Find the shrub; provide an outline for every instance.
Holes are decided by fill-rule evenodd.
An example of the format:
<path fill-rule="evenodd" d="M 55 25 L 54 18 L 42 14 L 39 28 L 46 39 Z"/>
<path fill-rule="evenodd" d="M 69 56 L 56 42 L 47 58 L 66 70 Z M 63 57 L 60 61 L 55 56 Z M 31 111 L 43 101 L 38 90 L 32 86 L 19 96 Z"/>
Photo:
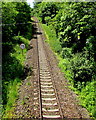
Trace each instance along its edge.
<path fill-rule="evenodd" d="M 59 64 L 59 66 L 64 74 L 64 75 L 66 78 L 67 80 L 68 78 L 68 82 L 69 80 L 71 84 L 73 81 L 73 74 L 71 70 L 70 63 L 70 59 L 67 58 L 65 59 L 60 58 L 59 61 L 60 59 Z"/>
<path fill-rule="evenodd" d="M 28 49 L 29 44 L 29 40 L 25 38 L 22 36 L 14 36 L 13 39 L 14 43 L 16 43 L 20 45 L 22 43 L 24 43 L 27 49 Z"/>
<path fill-rule="evenodd" d="M 70 62 L 71 62 L 71 69 L 74 75 L 74 86 L 76 86 L 80 85 L 80 86 L 84 83 L 85 85 L 87 81 L 91 81 L 93 73 L 93 70 L 94 68 L 92 60 L 85 59 L 87 58 L 87 55 L 83 53 L 78 53 L 74 55 L 73 56 L 73 57 Z"/>
<path fill-rule="evenodd" d="M 96 98 L 96 93 L 95 95 L 96 92 L 95 91 L 96 81 L 91 81 L 93 82 L 87 82 L 87 83 L 86 87 L 82 88 L 81 92 L 80 93 L 80 98 L 79 96 L 81 103 L 81 105 L 86 108 L 89 110 L 87 111 L 91 111 L 91 115 L 90 113 L 91 117 L 93 115 L 95 118 L 96 116 L 96 102 L 95 104 Z"/>
<path fill-rule="evenodd" d="M 73 49 L 69 48 L 66 47 L 62 49 L 61 56 L 64 58 L 71 58 L 72 56 L 72 50 Z"/>

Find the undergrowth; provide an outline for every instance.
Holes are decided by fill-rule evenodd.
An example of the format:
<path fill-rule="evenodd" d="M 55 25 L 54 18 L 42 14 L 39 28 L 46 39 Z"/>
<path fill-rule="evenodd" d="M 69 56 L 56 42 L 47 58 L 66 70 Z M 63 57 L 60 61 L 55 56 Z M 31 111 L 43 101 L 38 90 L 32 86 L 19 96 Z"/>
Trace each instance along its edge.
<path fill-rule="evenodd" d="M 20 43 L 19 45 L 18 42 L 14 45 L 14 43 L 13 46 L 14 46 L 12 52 L 11 52 L 3 58 L 5 61 L 4 65 L 3 66 L 3 82 L 2 80 L 3 86 L 3 106 L 4 104 L 3 111 L 3 118 L 10 118 L 14 117 L 13 115 L 14 109 L 16 105 L 16 100 L 18 97 L 18 90 L 22 82 L 22 78 L 24 75 L 24 62 L 26 57 L 27 47 L 28 49 L 29 40 L 26 39 L 21 36 L 16 36 L 15 38 L 14 36 L 15 43 L 16 41 L 17 40 L 15 39 L 20 38 L 20 41 L 26 45 L 26 47 L 23 51 L 23 55 L 22 52 L 22 51 L 20 47 Z"/>
<path fill-rule="evenodd" d="M 3 118 L 10 118 L 14 117 L 13 114 L 14 109 L 16 105 L 16 100 L 18 97 L 18 90 L 21 84 L 21 80 L 19 78 L 15 78 L 14 81 L 9 83 L 7 87 L 7 92 L 8 90 L 7 97 L 8 101 L 5 108 L 6 110 L 5 109 Z"/>
<path fill-rule="evenodd" d="M 80 104 L 87 109 L 90 113 L 91 118 L 93 115 L 95 119 L 96 117 L 96 92 L 95 91 L 96 81 L 93 80 L 92 82 L 87 82 L 87 85 L 83 88 L 82 88 L 81 92 L 79 92 L 80 97 L 79 98 L 80 100 Z"/>

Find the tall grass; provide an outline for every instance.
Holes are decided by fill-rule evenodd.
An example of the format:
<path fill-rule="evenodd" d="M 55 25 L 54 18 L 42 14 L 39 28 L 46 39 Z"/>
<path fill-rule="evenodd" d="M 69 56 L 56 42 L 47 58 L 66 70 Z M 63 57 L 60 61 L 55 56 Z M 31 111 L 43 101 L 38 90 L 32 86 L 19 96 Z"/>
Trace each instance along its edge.
<path fill-rule="evenodd" d="M 55 31 L 53 30 L 51 26 L 47 26 L 46 24 L 42 24 L 42 27 L 44 31 L 47 38 L 47 40 L 46 40 L 50 45 L 53 51 L 59 53 L 60 53 L 61 49 L 62 50 L 59 40 L 57 39 Z"/>

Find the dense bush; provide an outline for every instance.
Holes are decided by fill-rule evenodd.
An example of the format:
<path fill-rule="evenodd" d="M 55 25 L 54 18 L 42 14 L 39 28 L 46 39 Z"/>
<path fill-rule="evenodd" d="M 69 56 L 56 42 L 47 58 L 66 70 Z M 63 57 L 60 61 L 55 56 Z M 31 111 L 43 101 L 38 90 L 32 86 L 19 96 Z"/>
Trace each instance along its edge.
<path fill-rule="evenodd" d="M 66 48 L 63 48 L 61 53 L 61 57 L 66 58 L 71 58 L 72 56 L 72 49 L 70 48 L 64 47 Z"/>
<path fill-rule="evenodd" d="M 96 85 L 96 81 L 93 80 L 92 82 L 88 82 L 86 86 L 87 87 L 82 88 L 82 91 L 80 93 L 80 97 L 81 105 L 85 107 L 87 109 L 89 110 L 87 111 L 91 111 L 90 116 L 94 116 L 96 119 L 96 102 L 95 104 L 96 100 L 96 94 L 95 89 Z"/>
<path fill-rule="evenodd" d="M 19 35 L 21 35 L 26 38 L 29 39 L 32 37 L 32 25 L 27 22 L 30 22 L 31 20 L 31 12 L 30 8 L 27 4 L 26 2 L 22 2 L 18 3 L 19 2 L 12 2 L 14 3 L 10 2 L 3 2 L 2 5 L 2 24 L 5 24 L 2 27 L 2 36 L 3 40 L 2 38 L 3 44 L 3 55 L 11 51 L 9 50 L 12 50 L 12 43 L 14 43 L 14 39 L 13 41 L 12 38 L 13 36 L 17 36 L 19 32 Z"/>
<path fill-rule="evenodd" d="M 11 39 L 13 39 L 16 45 L 16 43 L 19 45 L 23 43 L 24 43 L 26 48 L 28 49 L 29 43 L 28 39 L 27 39 L 22 36 L 15 36 Z"/>
<path fill-rule="evenodd" d="M 94 71 L 95 73 L 94 69 L 95 71 L 93 64 L 93 60 L 88 60 L 87 58 L 87 54 L 82 53 L 78 53 L 74 55 L 73 56 L 70 62 L 71 64 L 71 71 L 73 72 L 74 76 L 74 86 L 78 86 L 79 83 L 79 87 L 80 85 L 82 89 L 82 83 L 86 85 L 87 80 L 88 81 L 91 81 L 92 80 L 92 76 L 95 74 Z"/>
<path fill-rule="evenodd" d="M 40 5 L 40 9 L 39 7 L 40 11 L 38 10 L 39 15 L 42 19 L 43 24 L 44 23 L 49 22 L 46 20 L 54 18 L 56 15 L 59 9 L 58 8 L 57 4 L 53 2 L 52 3 L 48 2 L 42 2 Z M 40 4 L 36 4 L 37 8 L 39 5 Z"/>

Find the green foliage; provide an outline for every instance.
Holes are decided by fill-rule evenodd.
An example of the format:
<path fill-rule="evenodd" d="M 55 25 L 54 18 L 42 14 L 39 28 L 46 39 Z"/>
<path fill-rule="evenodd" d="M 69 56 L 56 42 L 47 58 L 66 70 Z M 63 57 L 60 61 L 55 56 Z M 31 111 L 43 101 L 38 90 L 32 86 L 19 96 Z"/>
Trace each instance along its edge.
<path fill-rule="evenodd" d="M 4 116 L 2 117 L 8 117 L 8 118 L 12 116 L 12 110 L 14 110 L 14 107 L 15 101 L 17 98 L 18 92 L 18 88 L 21 82 L 21 78 L 24 74 L 24 64 L 26 53 L 26 51 L 28 50 L 24 49 L 23 54 L 22 56 L 22 51 L 19 45 L 17 45 L 19 44 L 15 45 L 13 50 L 15 51 L 11 53 L 6 56 L 3 57 L 3 58 L 5 62 L 3 65 L 3 82 L 2 80 L 3 86 L 3 103 L 5 111 L 4 109 L 3 113 L 4 111 Z"/>
<path fill-rule="evenodd" d="M 44 24 L 42 26 L 45 32 L 47 39 L 47 40 L 51 47 L 55 52 L 60 53 L 61 49 L 62 49 L 60 43 L 57 38 L 56 35 L 55 31 L 50 27 L 52 26 L 48 26 Z"/>
<path fill-rule="evenodd" d="M 61 57 L 66 58 L 71 58 L 72 56 L 72 50 L 73 49 L 69 48 L 66 47 L 62 49 L 61 53 Z"/>
<path fill-rule="evenodd" d="M 40 18 L 41 17 L 42 21 L 44 23 L 48 22 L 47 20 L 50 20 L 55 17 L 58 11 L 58 3 L 54 3 L 54 2 L 50 3 L 50 2 L 43 2 L 39 4 L 37 3 L 37 4 L 35 4 L 35 7 L 36 9 L 35 10 L 36 12 L 38 12 Z M 38 8 L 40 8 L 38 9 Z M 37 7 L 37 8 L 36 7 Z"/>
<path fill-rule="evenodd" d="M 63 59 L 59 57 L 58 56 L 59 60 L 59 65 L 58 65 L 61 69 L 61 70 L 64 74 L 65 78 L 69 80 L 67 81 L 71 81 L 69 82 L 73 84 L 73 76 L 72 72 L 70 68 L 70 59 L 66 58 L 67 59 Z"/>
<path fill-rule="evenodd" d="M 6 85 L 7 89 L 8 93 L 7 91 L 7 96 L 8 102 L 7 103 L 5 112 L 3 118 L 10 118 L 14 115 L 12 114 L 15 104 L 16 106 L 15 102 L 18 96 L 18 89 L 21 84 L 21 80 L 19 78 L 15 78 L 15 80 L 14 81 L 10 81 L 10 83 L 8 85 L 7 87 Z"/>
<path fill-rule="evenodd" d="M 6 24 L 3 26 L 2 27 L 2 36 L 3 40 L 2 38 L 3 44 L 3 54 L 6 54 L 12 50 L 12 46 L 10 45 L 11 46 L 7 45 L 11 43 L 14 43 L 14 41 L 12 41 L 12 37 L 15 36 L 17 36 L 19 32 L 19 35 L 21 35 L 26 38 L 29 39 L 31 38 L 32 34 L 32 25 L 30 24 L 21 24 L 22 23 L 27 23 L 31 21 L 31 13 L 30 15 L 31 11 L 29 10 L 31 10 L 29 6 L 28 6 L 26 2 L 2 2 L 2 24 Z M 21 23 L 19 24 L 17 23 Z M 9 43 L 7 44 L 5 43 Z M 5 50 L 6 48 L 6 52 Z"/>
<path fill-rule="evenodd" d="M 68 2 L 54 3 L 48 3 L 40 2 L 35 5 L 34 10 L 35 12 L 36 10 L 36 15 L 42 18 L 40 18 L 42 22 L 47 24 L 48 25 L 43 25 L 44 30 L 45 28 L 48 43 L 49 43 L 53 50 L 58 53 L 62 57 L 60 58 L 59 56 L 60 63 L 59 61 L 59 66 L 62 70 L 63 71 L 65 76 L 70 82 L 74 88 L 73 88 L 81 97 L 81 104 L 88 109 L 88 110 L 91 114 L 92 117 L 93 115 L 96 119 L 96 112 L 94 109 L 95 104 L 92 102 L 95 102 L 94 89 L 96 78 L 96 72 L 95 68 L 96 64 L 96 18 L 96 9 L 95 11 L 96 6 L 96 2 Z M 51 10 L 53 10 L 53 14 Z"/>
<path fill-rule="evenodd" d="M 51 19 L 52 18 L 48 16 L 46 17 L 45 18 L 46 23 L 48 23 Z"/>
<path fill-rule="evenodd" d="M 94 61 L 96 61 L 96 42 L 95 44 L 96 40 L 96 36 L 90 36 L 86 41 L 86 48 L 85 48 L 87 52 L 88 50 L 89 58 L 93 57 L 91 58 L 94 58 Z"/>
<path fill-rule="evenodd" d="M 96 100 L 96 96 L 95 92 L 96 94 L 95 89 L 96 85 L 96 81 L 91 81 L 93 82 L 87 82 L 87 83 L 86 87 L 82 88 L 82 90 L 80 94 L 80 98 L 79 96 L 81 103 L 81 105 L 88 109 L 88 111 L 91 111 L 90 115 L 92 116 L 92 114 L 95 118 L 96 116 L 96 108 L 95 110 L 96 106 L 96 102 L 95 104 Z"/>
<path fill-rule="evenodd" d="M 3 117 L 6 118 L 11 118 L 12 114 L 12 112 L 14 109 L 15 102 L 17 98 L 18 94 L 18 88 L 21 83 L 22 76 L 24 76 L 24 64 L 25 58 L 29 43 L 29 39 L 31 38 L 32 34 L 32 25 L 28 23 L 29 22 L 31 21 L 31 16 L 30 12 L 31 8 L 27 4 L 26 2 L 2 2 L 2 25 L 3 23 L 2 30 L 2 42 L 3 52 L 2 65 L 3 63 L 2 72 L 2 88 L 3 96 L 2 94 L 3 102 Z M 24 43 L 26 47 L 23 51 L 23 55 L 19 44 Z M 27 23 L 29 24 L 17 24 L 19 23 Z"/>
<path fill-rule="evenodd" d="M 26 2 L 21 2 L 21 5 L 18 1 L 16 5 L 16 11 L 17 9 L 18 13 L 16 17 L 16 23 L 29 23 L 27 22 L 31 21 L 31 9 Z M 19 30 L 20 31 L 20 35 L 24 36 L 25 38 L 30 39 L 32 35 L 31 36 L 32 32 L 32 26 L 33 25 L 29 24 L 24 25 L 26 24 L 22 24 L 19 26 L 18 24 L 17 30 L 17 34 Z"/>
<path fill-rule="evenodd" d="M 57 21 L 55 22 L 54 23 L 54 27 L 55 25 L 56 32 L 60 41 L 62 45 L 62 47 L 72 47 L 72 48 L 74 52 L 75 53 L 79 51 L 83 51 L 81 50 L 83 49 L 85 45 L 86 47 L 86 42 L 87 38 L 91 35 L 95 36 L 94 32 L 96 31 L 94 24 L 96 24 L 95 17 L 94 18 L 95 14 L 95 8 L 96 4 L 92 3 L 86 3 L 82 2 L 84 3 L 63 3 L 63 7 L 58 13 L 54 19 L 55 20 Z"/>
<path fill-rule="evenodd" d="M 29 40 L 25 38 L 22 36 L 14 36 L 13 39 L 15 43 L 15 44 L 19 44 L 19 45 L 23 43 L 24 43 L 26 48 L 28 49 L 29 44 Z"/>
<path fill-rule="evenodd" d="M 96 84 L 96 76 L 95 72 L 96 73 L 95 67 L 94 63 L 95 64 L 91 58 L 91 60 L 87 60 L 88 54 L 81 53 L 81 54 L 79 53 L 71 56 L 71 59 L 68 53 L 66 52 L 66 53 L 63 57 L 65 58 L 60 58 L 59 56 L 59 66 L 61 69 L 63 73 L 64 71 L 64 75 L 68 80 L 71 84 L 70 88 L 75 91 L 75 93 L 79 95 L 80 100 L 80 104 L 84 107 L 90 112 L 90 116 L 96 118 L 96 103 L 95 105 L 96 99 L 96 94 L 95 90 Z M 68 56 L 65 55 L 68 54 Z M 66 49 L 64 50 L 66 51 Z"/>
<path fill-rule="evenodd" d="M 74 85 L 79 84 L 77 82 L 80 82 L 79 85 L 80 83 L 85 82 L 85 85 L 87 81 L 91 81 L 92 77 L 92 76 L 94 73 L 94 67 L 92 59 L 91 60 L 85 59 L 87 58 L 87 54 L 81 53 L 82 54 L 78 53 L 80 54 L 76 53 L 78 54 L 73 55 L 73 57 L 70 62 L 71 62 L 71 69 L 74 74 Z"/>
<path fill-rule="evenodd" d="M 16 20 L 14 19 L 18 13 L 18 10 L 17 12 L 15 6 L 16 8 L 16 4 L 14 4 L 7 2 L 9 3 L 2 3 L 2 24 L 16 24 Z M 12 37 L 15 33 L 16 32 L 12 32 L 16 29 L 16 26 L 14 25 L 5 25 L 7 26 L 2 26 L 2 36 L 3 40 L 2 38 L 3 44 L 3 53 L 4 55 L 6 52 L 7 51 L 8 52 L 13 48 L 11 47 L 7 44 L 5 43 L 9 43 L 9 45 L 12 41 L 11 42 Z M 4 50 L 6 49 L 6 50 L 5 52 Z"/>

